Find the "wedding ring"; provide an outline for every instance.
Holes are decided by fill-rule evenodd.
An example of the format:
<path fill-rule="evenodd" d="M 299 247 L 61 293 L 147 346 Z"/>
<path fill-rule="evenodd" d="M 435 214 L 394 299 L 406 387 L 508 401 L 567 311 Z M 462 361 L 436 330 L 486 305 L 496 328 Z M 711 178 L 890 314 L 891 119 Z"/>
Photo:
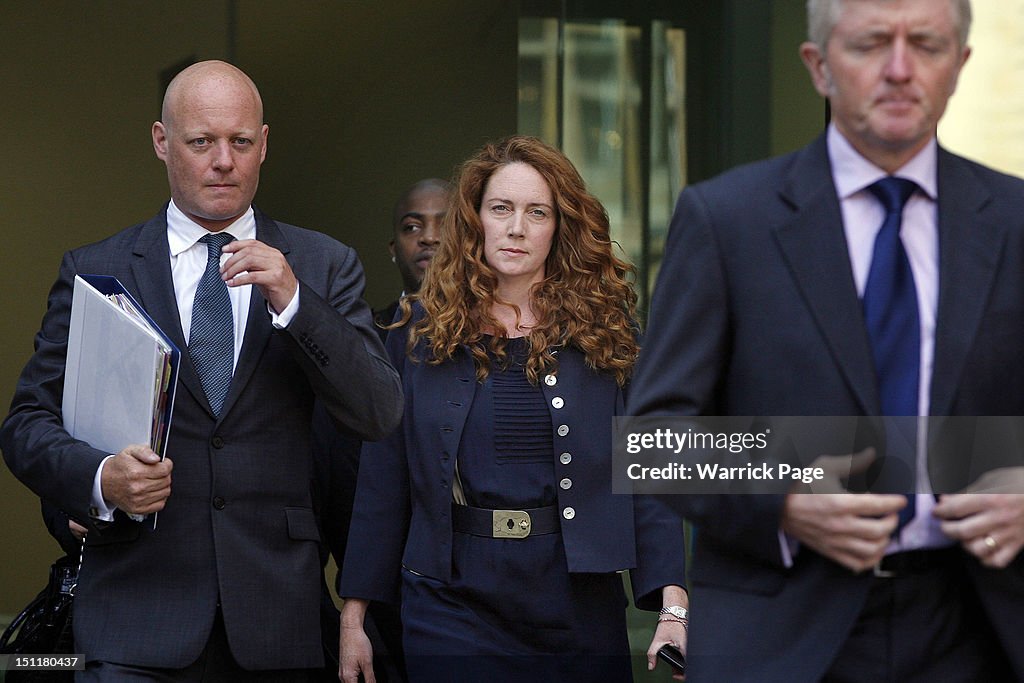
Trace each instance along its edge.
<path fill-rule="evenodd" d="M 994 537 L 991 535 L 986 535 L 984 539 L 984 543 L 988 549 L 993 551 L 997 548 L 998 544 Z"/>

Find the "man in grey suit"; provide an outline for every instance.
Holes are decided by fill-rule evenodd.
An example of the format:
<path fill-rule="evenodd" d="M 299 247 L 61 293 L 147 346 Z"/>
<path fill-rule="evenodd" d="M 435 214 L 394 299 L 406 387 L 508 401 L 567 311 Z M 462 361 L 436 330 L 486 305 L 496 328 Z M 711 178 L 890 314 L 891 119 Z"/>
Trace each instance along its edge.
<path fill-rule="evenodd" d="M 830 100 L 833 119 L 825 135 L 793 154 L 743 167 L 682 191 L 675 212 L 628 408 L 631 415 L 838 416 L 919 415 L 1024 415 L 1024 183 L 949 153 L 936 144 L 936 127 L 967 58 L 968 0 L 812 0 L 807 4 L 811 39 L 800 50 L 818 92 Z M 1024 497 L 1015 493 L 936 492 L 801 494 L 765 489 L 765 495 L 675 495 L 671 502 L 697 525 L 688 678 L 693 681 L 964 681 L 1024 679 L 1024 647 L 1019 626 L 1024 604 Z M 928 464 L 922 447 L 912 468 L 927 483 Z M 859 452 L 852 461 L 859 470 L 880 452 Z"/>
<path fill-rule="evenodd" d="M 324 235 L 274 221 L 251 207 L 268 138 L 259 92 L 245 73 L 222 61 L 196 63 L 177 75 L 166 90 L 161 119 L 152 126 L 153 148 L 166 165 L 172 200 L 152 219 L 65 255 L 35 345 L 37 350 L 22 373 L 0 439 L 5 459 L 17 478 L 89 529 L 75 603 L 75 639 L 88 664 L 82 680 L 306 680 L 311 669 L 321 666 L 319 534 L 311 502 L 310 422 L 314 399 L 320 399 L 340 426 L 364 439 L 378 439 L 399 423 L 402 401 L 400 384 L 372 327 L 370 311 L 361 298 L 364 278 L 355 251 Z M 73 280 L 76 272 L 116 276 L 183 352 L 173 421 L 163 462 L 146 444 L 128 444 L 114 455 L 72 438 L 61 425 L 61 399 Z M 135 519 L 160 511 L 156 530 Z"/>

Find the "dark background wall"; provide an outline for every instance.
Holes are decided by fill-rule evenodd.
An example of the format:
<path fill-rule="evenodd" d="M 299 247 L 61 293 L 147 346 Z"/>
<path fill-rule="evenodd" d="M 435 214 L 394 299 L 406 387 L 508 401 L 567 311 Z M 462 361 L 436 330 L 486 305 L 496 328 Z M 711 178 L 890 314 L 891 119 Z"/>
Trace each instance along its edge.
<path fill-rule="evenodd" d="M 515 0 L 303 0 L 190 0 L 135 2 L 128 0 L 0 1 L 0 230 L 4 239 L 0 262 L 0 414 L 4 414 L 18 375 L 28 356 L 62 252 L 152 216 L 167 199 L 165 169 L 153 154 L 149 133 L 162 97 L 162 75 L 190 60 L 228 59 L 247 71 L 261 88 L 271 134 L 256 204 L 271 216 L 326 232 L 356 247 L 367 271 L 367 300 L 376 307 L 394 298 L 402 286 L 386 253 L 392 204 L 402 189 L 424 176 L 450 176 L 456 165 L 481 143 L 516 131 L 518 4 Z M 714 9 L 715 20 L 699 39 L 701 71 L 691 118 L 702 147 L 694 177 L 705 177 L 735 164 L 800 146 L 820 130 L 823 110 L 796 55 L 803 32 L 803 0 L 678 0 L 697 13 Z M 48 565 L 60 552 L 41 524 L 36 498 L 0 465 L 0 624 L 24 605 L 42 586 Z"/>
<path fill-rule="evenodd" d="M 51 0 L 0 3 L 0 229 L 4 238 L 0 274 L 0 413 L 4 413 L 18 375 L 28 356 L 62 252 L 152 216 L 168 198 L 164 166 L 153 155 L 149 131 L 160 110 L 162 72 L 187 59 L 230 59 L 250 74 L 261 89 L 271 133 L 256 203 L 270 215 L 335 235 L 358 249 L 368 274 L 367 299 L 380 306 L 396 296 L 402 286 L 386 253 L 392 203 L 405 187 L 423 176 L 449 176 L 456 164 L 485 140 L 516 131 L 516 4 L 507 0 L 432 0 L 428 2 L 278 2 L 269 0 L 148 2 Z M 0 617 L 16 613 L 43 584 L 49 563 L 60 553 L 40 522 L 37 499 L 0 466 Z"/>

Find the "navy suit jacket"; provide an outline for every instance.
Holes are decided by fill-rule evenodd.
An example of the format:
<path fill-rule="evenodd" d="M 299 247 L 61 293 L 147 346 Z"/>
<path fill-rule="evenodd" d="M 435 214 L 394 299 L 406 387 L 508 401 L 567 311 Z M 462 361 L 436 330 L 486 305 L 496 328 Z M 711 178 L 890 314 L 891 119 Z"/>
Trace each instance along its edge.
<path fill-rule="evenodd" d="M 745 166 L 684 190 L 679 196 L 651 309 L 650 324 L 630 394 L 630 415 L 879 415 L 880 405 L 869 343 L 855 286 L 824 136 L 793 154 Z M 778 536 L 783 495 L 738 496 L 670 495 L 671 503 L 698 525 L 694 565 L 693 619 L 689 645 L 692 677 L 702 681 L 819 680 L 860 612 L 872 578 L 855 574 L 803 547 L 793 567 L 784 567 Z M 940 149 L 938 159 L 939 294 L 930 403 L 931 415 L 1024 415 L 1024 181 L 1000 174 Z M 1024 645 L 1019 628 L 1024 602 L 1024 558 L 1001 571 L 987 569 L 963 554 L 985 608 L 1019 676 L 1024 679 Z"/>
<path fill-rule="evenodd" d="M 341 595 L 395 603 L 398 599 L 401 566 L 443 581 L 450 581 L 452 552 L 451 489 L 458 449 L 477 386 L 473 358 L 462 348 L 454 360 L 437 365 L 413 361 L 405 354 L 408 326 L 391 331 L 386 347 L 402 378 L 406 400 L 403 426 L 381 442 L 364 444 L 354 509 L 341 585 Z M 569 347 L 557 351 L 558 367 L 554 379 L 540 382 L 550 413 L 557 475 L 572 479 L 572 488 L 558 490 L 559 513 L 569 506 L 576 512 L 572 519 L 559 518 L 570 572 L 611 572 L 631 568 L 632 587 L 639 606 L 648 609 L 661 607 L 659 589 L 666 584 L 684 585 L 683 529 L 678 519 L 656 499 L 611 493 L 611 418 L 623 410 L 623 393 L 612 377 L 587 369 L 582 353 Z M 553 408 L 551 400 L 562 396 L 562 408 Z M 563 465 L 558 456 L 571 454 L 571 462 Z M 423 358 L 423 342 L 413 353 Z M 564 436 L 557 431 L 562 424 L 569 428 Z"/>
<path fill-rule="evenodd" d="M 320 398 L 340 425 L 364 438 L 378 438 L 398 423 L 402 399 L 397 375 L 386 359 L 362 297 L 363 273 L 354 251 L 323 234 L 276 222 L 257 212 L 256 238 L 284 253 L 300 284 L 300 307 L 286 330 L 273 329 L 264 297 L 253 287 L 245 337 L 227 398 L 218 418 L 212 414 L 183 338 L 170 269 L 165 210 L 155 217 L 102 241 L 65 254 L 32 355 L 19 380 L 10 412 L 0 432 L 0 446 L 13 473 L 39 495 L 90 527 L 75 603 L 75 644 L 88 658 L 151 667 L 181 668 L 196 660 L 207 641 L 219 600 L 233 654 L 244 668 L 261 669 L 318 667 L 322 662 L 318 613 L 321 581 L 318 531 L 311 503 L 310 423 L 314 397 Z M 113 524 L 98 524 L 88 515 L 94 474 L 105 453 L 71 437 L 61 425 L 61 401 L 73 280 L 76 273 L 115 275 L 183 352 L 167 455 L 174 463 L 171 493 L 154 532 L 118 512 Z"/>

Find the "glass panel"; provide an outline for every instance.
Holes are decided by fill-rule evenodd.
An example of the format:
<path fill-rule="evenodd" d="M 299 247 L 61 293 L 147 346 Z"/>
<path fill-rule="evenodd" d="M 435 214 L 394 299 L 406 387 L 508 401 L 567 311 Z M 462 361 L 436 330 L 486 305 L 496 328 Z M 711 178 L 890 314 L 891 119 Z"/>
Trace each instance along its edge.
<path fill-rule="evenodd" d="M 629 260 L 638 265 L 642 260 L 643 232 L 641 209 L 643 201 L 641 106 L 642 94 L 639 82 L 641 30 L 617 19 L 590 23 L 567 22 L 564 32 L 565 59 L 563 90 L 563 150 L 577 167 L 592 193 L 601 200 L 609 214 L 612 238 L 618 242 Z"/>
<path fill-rule="evenodd" d="M 520 18 L 519 26 L 518 83 L 518 130 L 521 134 L 535 136 L 553 145 L 559 145 L 558 132 L 559 119 L 558 104 L 558 20 L 553 18 L 528 18 Z"/>
<path fill-rule="evenodd" d="M 666 233 L 677 194 L 686 181 L 685 32 L 666 21 L 652 21 L 649 33 L 620 19 L 565 21 L 560 26 L 558 18 L 520 18 L 519 65 L 519 131 L 559 145 L 580 171 L 591 192 L 599 198 L 609 213 L 612 237 L 621 247 L 622 255 L 637 266 L 640 308 L 643 312 L 661 260 Z"/>
<path fill-rule="evenodd" d="M 656 20 L 652 25 L 652 62 L 650 135 L 651 139 L 649 212 L 649 225 L 646 270 L 647 292 L 652 291 L 661 262 L 670 219 L 678 194 L 687 181 L 685 161 L 687 157 L 686 132 L 685 31 Z"/>

